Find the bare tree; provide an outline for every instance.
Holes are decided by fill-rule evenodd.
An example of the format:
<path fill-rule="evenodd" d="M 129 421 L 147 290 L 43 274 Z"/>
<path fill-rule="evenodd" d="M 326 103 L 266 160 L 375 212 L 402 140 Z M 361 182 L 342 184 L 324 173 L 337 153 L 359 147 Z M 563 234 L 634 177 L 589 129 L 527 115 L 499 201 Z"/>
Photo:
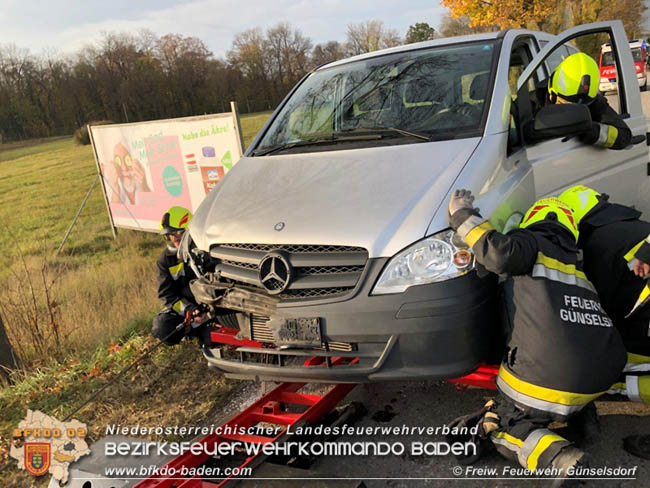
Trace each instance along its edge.
<path fill-rule="evenodd" d="M 267 38 L 268 54 L 270 58 L 270 69 L 276 96 L 283 94 L 301 78 L 308 68 L 310 50 L 312 45 L 310 39 L 303 36 L 299 29 L 294 29 L 287 23 L 281 23 L 267 30 Z"/>
<path fill-rule="evenodd" d="M 393 29 L 387 29 L 382 21 L 374 20 L 348 25 L 347 34 L 347 49 L 349 55 L 355 55 L 374 51 L 399 45 L 403 42 L 397 31 Z"/>
<path fill-rule="evenodd" d="M 315 67 L 341 59 L 345 57 L 345 47 L 337 41 L 329 41 L 324 44 L 318 44 L 312 49 L 311 58 L 312 66 Z"/>
<path fill-rule="evenodd" d="M 246 86 L 240 86 L 239 90 L 245 98 L 246 106 L 250 112 L 251 102 L 255 105 L 261 103 L 270 109 L 270 90 L 269 81 L 271 77 L 271 65 L 268 53 L 270 48 L 261 28 L 255 28 L 246 30 L 235 35 L 231 49 L 227 54 L 229 64 L 241 73 Z"/>

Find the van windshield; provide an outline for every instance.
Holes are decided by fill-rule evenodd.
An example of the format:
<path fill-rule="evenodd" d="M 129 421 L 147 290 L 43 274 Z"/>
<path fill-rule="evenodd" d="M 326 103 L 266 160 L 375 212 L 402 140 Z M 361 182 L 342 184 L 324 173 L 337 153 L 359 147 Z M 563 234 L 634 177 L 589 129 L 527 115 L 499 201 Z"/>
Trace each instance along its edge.
<path fill-rule="evenodd" d="M 491 89 L 493 60 L 498 50 L 494 41 L 482 41 L 453 46 L 444 46 L 386 55 L 347 63 L 313 72 L 298 88 L 275 119 L 252 154 L 259 155 L 288 151 L 299 152 L 366 147 L 381 145 L 411 143 L 480 136 L 488 108 Z"/>

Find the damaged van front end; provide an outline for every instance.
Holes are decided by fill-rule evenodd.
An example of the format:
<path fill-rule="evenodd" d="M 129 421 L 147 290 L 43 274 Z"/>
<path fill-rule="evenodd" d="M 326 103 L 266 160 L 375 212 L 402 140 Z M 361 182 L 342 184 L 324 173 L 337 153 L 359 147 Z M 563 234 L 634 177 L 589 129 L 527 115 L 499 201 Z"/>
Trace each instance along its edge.
<path fill-rule="evenodd" d="M 186 253 L 200 257 L 203 264 L 192 289 L 199 302 L 236 316 L 237 338 L 254 345 L 205 347 L 203 352 L 210 364 L 231 377 L 283 381 L 362 382 L 405 379 L 452 378 L 469 372 L 488 356 L 496 341 L 496 277 L 477 273 L 471 249 L 448 228 L 446 209 L 449 193 L 474 157 L 491 157 L 500 150 L 503 134 L 487 144 L 484 137 L 501 40 L 494 33 L 461 39 L 450 45 L 435 41 L 337 62 L 314 71 L 288 96 L 244 156 L 206 198 L 196 212 L 185 243 Z M 497 185 L 500 175 L 485 166 L 474 178 L 490 176 Z"/>

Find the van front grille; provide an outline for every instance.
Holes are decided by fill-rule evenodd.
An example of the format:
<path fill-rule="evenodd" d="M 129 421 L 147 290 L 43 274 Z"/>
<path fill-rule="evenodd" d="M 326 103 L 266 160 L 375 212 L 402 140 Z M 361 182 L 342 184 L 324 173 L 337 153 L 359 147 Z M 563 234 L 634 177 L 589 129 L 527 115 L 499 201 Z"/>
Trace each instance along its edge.
<path fill-rule="evenodd" d="M 284 245 L 256 244 L 218 244 L 211 247 L 210 255 L 218 261 L 215 270 L 219 272 L 222 279 L 233 283 L 257 287 L 269 291 L 281 289 L 284 283 L 269 279 L 266 283 L 266 287 L 262 285 L 258 269 L 261 261 L 270 253 L 281 253 L 291 265 L 292 276 L 286 289 L 276 296 L 283 300 L 293 300 L 334 297 L 344 295 L 355 288 L 368 261 L 368 251 L 360 247 L 325 245 L 300 245 L 296 244 Z"/>

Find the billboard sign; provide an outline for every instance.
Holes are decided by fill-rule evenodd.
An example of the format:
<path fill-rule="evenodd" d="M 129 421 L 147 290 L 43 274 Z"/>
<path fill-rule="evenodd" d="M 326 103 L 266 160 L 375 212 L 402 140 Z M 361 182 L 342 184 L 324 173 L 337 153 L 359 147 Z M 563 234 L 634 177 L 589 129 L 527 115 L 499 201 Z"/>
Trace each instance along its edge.
<path fill-rule="evenodd" d="M 243 146 L 236 108 L 233 103 L 233 112 L 229 113 L 137 123 L 88 126 L 99 172 L 102 180 L 106 202 L 114 226 L 149 231 L 157 231 L 161 217 L 169 207 L 177 205 L 194 211 L 206 195 L 225 175 L 242 156 Z"/>

